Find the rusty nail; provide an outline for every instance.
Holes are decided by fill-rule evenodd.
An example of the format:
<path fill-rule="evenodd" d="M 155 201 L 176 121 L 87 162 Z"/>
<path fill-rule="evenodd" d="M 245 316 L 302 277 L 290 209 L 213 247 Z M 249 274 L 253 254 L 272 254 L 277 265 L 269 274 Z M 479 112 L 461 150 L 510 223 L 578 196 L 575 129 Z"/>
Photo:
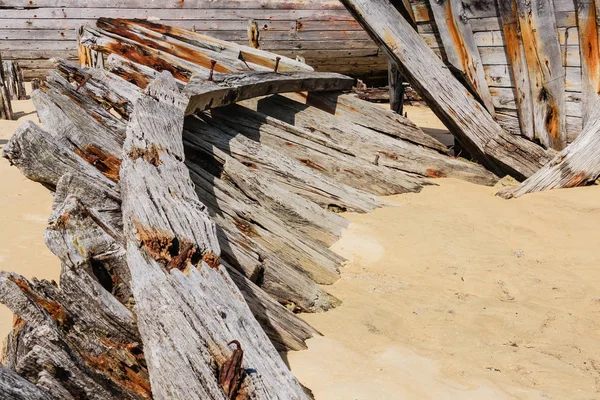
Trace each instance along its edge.
<path fill-rule="evenodd" d="M 213 60 L 211 60 L 211 67 L 209 75 L 208 80 L 211 81 L 213 80 L 213 76 L 215 65 L 216 67 L 217 62 Z"/>
<path fill-rule="evenodd" d="M 276 61 L 274 71 L 274 73 L 277 73 L 278 71 L 279 63 L 281 59 L 281 57 L 276 57 Z"/>
<path fill-rule="evenodd" d="M 84 81 L 79 84 L 75 91 L 77 92 L 91 79 L 92 75 L 87 75 L 84 80 Z"/>

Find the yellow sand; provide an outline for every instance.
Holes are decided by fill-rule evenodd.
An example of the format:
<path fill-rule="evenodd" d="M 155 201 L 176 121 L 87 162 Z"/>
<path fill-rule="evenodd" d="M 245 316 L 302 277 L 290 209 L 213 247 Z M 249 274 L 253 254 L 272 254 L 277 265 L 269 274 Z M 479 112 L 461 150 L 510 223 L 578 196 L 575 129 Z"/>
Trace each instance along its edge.
<path fill-rule="evenodd" d="M 51 209 L 52 197 L 49 191 L 39 184 L 30 181 L 23 176 L 16 167 L 11 167 L 6 159 L 0 157 L 0 183 L 2 188 L 0 195 L 0 270 L 11 271 L 30 278 L 34 277 L 58 280 L 60 265 L 58 259 L 45 247 L 43 235 Z M 37 121 L 37 116 L 31 101 L 12 101 L 13 109 L 19 121 L 0 121 L 0 151 L 21 123 L 27 119 Z M 0 340 L 6 336 L 12 327 L 12 315 L 6 307 L 0 305 Z"/>
<path fill-rule="evenodd" d="M 368 215 L 346 215 L 353 223 L 333 249 L 350 259 L 339 282 L 329 289 L 344 302 L 342 307 L 326 314 L 303 316 L 307 321 L 326 336 L 309 341 L 309 351 L 289 354 L 289 362 L 296 376 L 315 392 L 317 399 L 493 399 L 514 398 L 539 399 L 600 399 L 600 287 L 600 255 L 597 250 L 600 221 L 600 187 L 580 188 L 536 194 L 509 201 L 493 196 L 493 189 L 452 180 L 444 180 L 420 193 L 387 198 L 398 207 L 380 209 Z"/>
<path fill-rule="evenodd" d="M 314 391 L 318 400 L 343 399 L 503 399 L 507 398 L 548 399 L 600 399 L 599 313 L 600 309 L 600 255 L 596 249 L 600 219 L 600 187 L 573 189 L 531 195 L 509 202 L 493 196 L 493 189 L 452 180 L 441 180 L 439 186 L 426 188 L 422 193 L 387 198 L 398 206 L 380 209 L 368 215 L 346 215 L 353 223 L 333 249 L 351 260 L 342 271 L 342 280 L 327 289 L 344 301 L 344 305 L 328 313 L 302 316 L 326 336 L 309 340 L 309 350 L 287 354 L 287 359 L 298 378 Z M 32 277 L 57 279 L 59 263 L 43 244 L 43 233 L 51 208 L 51 196 L 46 189 L 21 177 L 19 171 L 0 158 L 2 189 L 0 193 L 0 268 Z M 12 318 L 3 307 L 0 311 L 0 336 L 9 332 Z M 7 140 L 19 123 L 1 121 L 0 140 Z M 429 120 L 425 109 L 409 111 L 409 118 Z M 31 112 L 31 103 L 15 102 L 16 111 Z"/>

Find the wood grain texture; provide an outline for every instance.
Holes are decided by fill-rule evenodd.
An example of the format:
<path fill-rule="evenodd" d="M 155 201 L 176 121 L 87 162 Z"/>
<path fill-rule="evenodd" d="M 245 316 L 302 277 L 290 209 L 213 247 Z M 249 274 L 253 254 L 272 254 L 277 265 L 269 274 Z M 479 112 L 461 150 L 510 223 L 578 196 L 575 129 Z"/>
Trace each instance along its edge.
<path fill-rule="evenodd" d="M 465 82 L 473 94 L 479 98 L 492 116 L 496 114 L 486 81 L 482 63 L 469 21 L 466 16 L 462 1 L 458 0 L 430 0 L 430 5 L 444 48 L 446 57 L 448 62 Z"/>
<path fill-rule="evenodd" d="M 425 98 L 432 109 L 471 154 L 497 173 L 509 173 L 521 179 L 531 175 L 549 160 L 549 156 L 543 149 L 527 140 L 507 134 L 494 120 L 491 116 L 443 65 L 440 60 L 398 12 L 383 0 L 366 1 L 362 0 L 342 0 L 344 4 L 378 43 L 385 47 L 386 51 L 392 56 L 401 68 L 405 77 Z"/>
<path fill-rule="evenodd" d="M 226 344 L 236 339 L 244 350 L 243 369 L 252 368 L 257 373 L 243 376 L 242 393 L 257 398 L 305 399 L 305 395 L 252 315 L 241 295 L 218 260 L 220 251 L 214 224 L 210 221 L 205 206 L 199 202 L 183 163 L 184 155 L 181 134 L 186 101 L 170 75 L 163 75 L 146 89 L 147 96 L 138 100 L 129 124 L 121 175 L 121 185 L 123 192 L 123 210 L 128 262 L 132 275 L 132 286 L 136 301 L 136 310 L 141 336 L 148 351 L 148 362 L 154 398 L 225 399 L 227 395 L 219 385 L 217 380 L 218 372 L 232 353 Z M 176 241 L 178 246 L 169 250 Z"/>
<path fill-rule="evenodd" d="M 577 0 L 577 13 L 581 59 L 581 66 L 583 123 L 586 124 L 589 118 L 594 112 L 593 108 L 597 101 L 600 89 L 600 57 L 599 38 L 600 32 L 598 31 L 596 2 L 588 0 Z"/>
<path fill-rule="evenodd" d="M 50 400 L 53 398 L 48 393 L 41 388 L 31 383 L 12 371 L 0 365 L 0 396 L 5 399 L 22 400 Z"/>
<path fill-rule="evenodd" d="M 186 110 L 186 115 L 190 115 L 197 111 L 202 111 L 213 108 L 224 106 L 248 99 L 271 94 L 306 91 L 310 92 L 327 91 L 339 91 L 351 89 L 354 83 L 354 79 L 343 75 L 332 73 L 304 72 L 284 72 L 280 73 L 270 72 L 243 72 L 245 73 L 229 74 L 214 77 L 211 81 L 196 76 L 186 85 L 184 92 L 189 98 L 189 103 Z"/>

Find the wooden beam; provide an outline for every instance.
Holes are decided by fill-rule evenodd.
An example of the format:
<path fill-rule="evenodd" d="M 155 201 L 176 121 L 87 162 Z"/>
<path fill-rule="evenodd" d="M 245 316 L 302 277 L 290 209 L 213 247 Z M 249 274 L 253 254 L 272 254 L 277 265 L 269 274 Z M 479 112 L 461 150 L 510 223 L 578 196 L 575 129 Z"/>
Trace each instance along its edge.
<path fill-rule="evenodd" d="M 187 99 L 180 94 L 172 75 L 162 75 L 145 90 L 147 94 L 136 102 L 128 127 L 120 180 L 123 196 L 124 232 L 127 244 L 127 261 L 132 274 L 132 287 L 136 301 L 137 322 L 146 351 L 153 394 L 155 398 L 184 397 L 190 399 L 234 399 L 243 389 L 249 397 L 260 399 L 307 399 L 305 394 L 253 316 L 238 290 L 219 261 L 220 250 L 214 224 L 209 218 L 204 205 L 198 200 L 187 169 L 183 164 L 184 154 L 181 136 Z M 242 370 L 255 369 L 256 374 L 241 375 Z"/>
<path fill-rule="evenodd" d="M 516 0 L 496 0 L 503 27 L 506 50 L 510 64 L 516 95 L 516 99 L 518 107 L 518 117 L 521 134 L 526 137 L 533 140 L 535 136 L 532 93 L 524 47 L 520 32 Z"/>
<path fill-rule="evenodd" d="M 580 135 L 570 145 L 539 171 L 518 186 L 501 191 L 498 195 L 505 198 L 516 198 L 528 193 L 555 189 L 576 187 L 588 184 L 595 181 L 600 175 L 600 99 L 597 99 L 592 109 L 593 113 L 588 117 L 588 121 Z"/>
<path fill-rule="evenodd" d="M 387 0 L 341 0 L 344 4 L 378 44 L 383 46 L 400 67 L 404 76 L 411 84 L 426 100 L 437 116 L 441 119 L 469 153 L 497 173 L 509 173 L 520 179 L 530 176 L 548 161 L 550 157 L 544 149 L 526 139 L 507 134 L 470 93 L 452 74 L 412 27 L 391 5 Z"/>
<path fill-rule="evenodd" d="M 428 0 L 444 47 L 446 57 L 449 64 L 465 83 L 470 90 L 482 103 L 493 117 L 495 111 L 491 95 L 486 81 L 482 63 L 472 30 L 461 0 Z"/>
<path fill-rule="evenodd" d="M 581 0 L 577 0 L 577 17 L 580 46 L 581 65 L 583 121 L 584 127 L 593 111 L 592 107 L 596 104 L 600 89 L 600 65 L 599 32 L 598 28 L 597 17 L 598 10 L 597 5 L 600 1 Z"/>
<path fill-rule="evenodd" d="M 532 106 L 535 136 L 547 149 L 563 150 L 567 146 L 566 123 L 566 106 L 564 73 L 560 46 L 557 33 L 555 14 L 552 0 L 516 0 L 521 35 L 532 94 Z"/>
<path fill-rule="evenodd" d="M 389 96 L 390 109 L 400 115 L 403 115 L 404 95 L 405 89 L 403 84 L 404 80 L 397 67 L 394 61 L 388 58 L 388 74 Z"/>
<path fill-rule="evenodd" d="M 213 77 L 213 80 L 202 79 L 201 77 L 194 77 L 187 85 L 184 92 L 190 99 L 185 115 L 189 115 L 195 112 L 228 105 L 240 101 L 256 97 L 279 93 L 309 91 L 338 91 L 351 89 L 354 83 L 354 79 L 346 76 L 334 73 L 300 72 L 269 73 L 255 72 L 253 73 L 245 73 L 229 74 Z"/>
<path fill-rule="evenodd" d="M 51 400 L 52 396 L 40 387 L 33 384 L 23 378 L 14 372 L 0 365 L 0 397 L 5 399 L 20 400 L 29 400 L 33 399 L 40 400 Z"/>

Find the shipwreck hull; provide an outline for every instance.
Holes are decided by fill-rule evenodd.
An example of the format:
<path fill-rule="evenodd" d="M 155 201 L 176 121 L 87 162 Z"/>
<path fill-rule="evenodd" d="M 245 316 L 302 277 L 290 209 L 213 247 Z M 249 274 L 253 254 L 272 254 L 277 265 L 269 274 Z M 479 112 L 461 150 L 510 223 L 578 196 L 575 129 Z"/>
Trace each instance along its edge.
<path fill-rule="evenodd" d="M 77 0 L 1 0 L 0 5 L 0 50 L 4 60 L 16 60 L 24 71 L 26 79 L 45 77 L 52 66 L 49 59 L 55 57 L 76 60 L 77 29 L 83 25 L 93 25 L 99 17 L 158 20 L 162 23 L 207 34 L 219 39 L 245 44 L 249 44 L 248 33 L 249 19 L 255 19 L 259 29 L 259 43 L 261 48 L 294 58 L 301 57 L 318 71 L 334 71 L 364 78 L 376 77 L 385 78 L 387 69 L 386 60 L 378 48 L 339 2 L 330 0 L 310 0 L 302 1 L 280 0 L 175 1 L 146 1 L 132 0 L 114 1 L 92 0 L 81 1 Z"/>

